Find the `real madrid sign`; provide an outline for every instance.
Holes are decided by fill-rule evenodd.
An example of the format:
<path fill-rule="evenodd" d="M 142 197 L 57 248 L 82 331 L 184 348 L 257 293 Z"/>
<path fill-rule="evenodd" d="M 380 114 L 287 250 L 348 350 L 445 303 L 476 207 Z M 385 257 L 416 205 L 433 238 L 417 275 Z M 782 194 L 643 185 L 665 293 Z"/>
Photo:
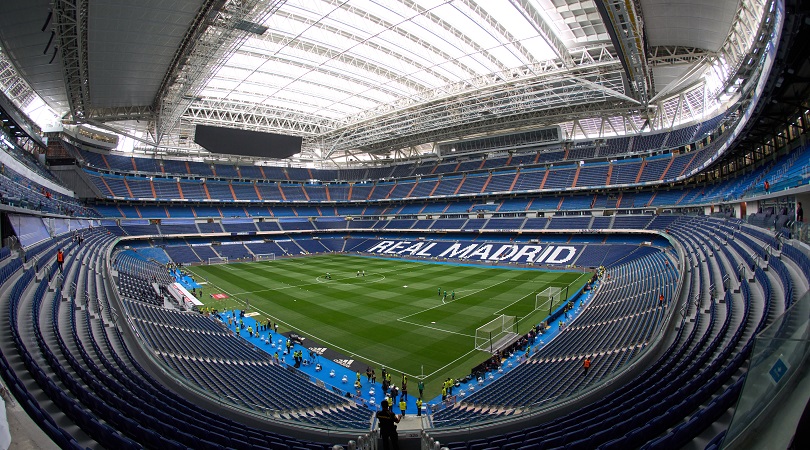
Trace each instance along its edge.
<path fill-rule="evenodd" d="M 578 250 L 578 247 L 562 245 L 506 244 L 443 242 L 423 242 L 383 240 L 368 248 L 365 252 L 383 255 L 413 256 L 467 260 L 513 262 L 517 263 L 562 265 L 574 260 Z"/>

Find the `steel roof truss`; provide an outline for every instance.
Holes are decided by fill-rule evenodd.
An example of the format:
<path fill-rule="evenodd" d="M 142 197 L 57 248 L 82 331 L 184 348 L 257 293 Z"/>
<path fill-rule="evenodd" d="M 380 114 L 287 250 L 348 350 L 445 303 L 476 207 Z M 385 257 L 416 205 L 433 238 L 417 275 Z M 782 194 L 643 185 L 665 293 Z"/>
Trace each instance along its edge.
<path fill-rule="evenodd" d="M 86 110 L 90 108 L 87 44 L 87 0 L 54 0 L 54 20 L 63 70 L 63 74 L 70 110 L 74 121 L 81 122 L 85 117 Z"/>

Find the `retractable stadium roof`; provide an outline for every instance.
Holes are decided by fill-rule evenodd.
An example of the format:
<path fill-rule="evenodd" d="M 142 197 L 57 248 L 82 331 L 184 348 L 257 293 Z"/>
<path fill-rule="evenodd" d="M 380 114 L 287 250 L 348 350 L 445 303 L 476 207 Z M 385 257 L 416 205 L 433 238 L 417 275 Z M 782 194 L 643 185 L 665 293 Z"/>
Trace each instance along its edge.
<path fill-rule="evenodd" d="M 430 150 L 435 142 L 560 124 L 566 139 L 587 138 L 665 128 L 702 118 L 726 99 L 769 4 L 768 0 L 584 0 L 7 0 L 0 18 L 1 72 L 0 85 L 24 111 L 52 109 L 58 122 L 87 124 L 135 138 L 138 146 L 160 153 L 205 154 L 192 140 L 198 123 L 299 136 L 303 138 L 304 152 L 293 158 L 319 161 L 411 156 Z"/>

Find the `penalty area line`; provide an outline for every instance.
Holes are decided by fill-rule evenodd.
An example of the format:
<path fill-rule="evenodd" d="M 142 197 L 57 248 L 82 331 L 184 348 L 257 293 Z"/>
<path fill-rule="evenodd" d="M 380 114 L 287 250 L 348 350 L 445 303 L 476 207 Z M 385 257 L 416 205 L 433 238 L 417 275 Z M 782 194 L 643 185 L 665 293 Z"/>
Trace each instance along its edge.
<path fill-rule="evenodd" d="M 475 336 L 462 333 L 443 329 L 422 324 L 411 322 L 401 318 L 396 320 L 397 321 L 424 328 L 432 329 L 433 330 L 447 333 L 452 334 L 468 337 L 475 338 Z"/>
<path fill-rule="evenodd" d="M 424 379 L 430 378 L 437 374 L 448 367 L 454 364 L 458 361 L 467 357 L 472 354 L 476 352 L 480 352 L 481 350 L 474 349 L 462 355 L 458 358 L 439 368 L 433 372 L 429 374 L 425 375 Z"/>
<path fill-rule="evenodd" d="M 535 292 L 531 292 L 498 310 L 494 312 L 493 311 L 493 315 L 498 315 L 503 313 L 501 312 L 509 308 L 517 303 L 522 301 L 533 294 L 537 294 Z"/>

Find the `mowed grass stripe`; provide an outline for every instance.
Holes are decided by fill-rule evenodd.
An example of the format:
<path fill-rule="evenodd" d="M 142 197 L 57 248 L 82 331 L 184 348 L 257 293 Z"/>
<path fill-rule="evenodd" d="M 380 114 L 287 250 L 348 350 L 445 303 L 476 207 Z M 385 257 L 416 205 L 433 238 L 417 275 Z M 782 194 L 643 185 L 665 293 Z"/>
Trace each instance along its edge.
<path fill-rule="evenodd" d="M 437 376 L 464 376 L 468 372 L 475 329 L 502 313 L 520 316 L 522 311 L 533 311 L 535 294 L 550 285 L 559 286 L 575 281 L 584 283 L 590 275 L 586 274 L 450 265 L 343 255 L 323 255 L 265 262 L 196 267 L 192 270 L 213 284 L 208 290 L 222 289 L 242 301 L 249 300 L 251 307 L 303 334 L 345 353 L 349 357 L 415 375 L 419 375 L 422 365 L 427 375 L 455 360 L 464 366 L 444 368 Z M 436 293 L 439 288 L 448 292 L 447 303 Z M 365 270 L 366 277 L 356 277 L 358 270 Z M 453 289 L 457 292 L 455 301 L 449 301 Z M 483 361 L 488 355 L 481 353 L 478 360 Z M 324 279 L 327 272 L 332 275 L 332 280 Z"/>
<path fill-rule="evenodd" d="M 386 273 L 400 272 L 401 268 L 380 268 L 384 270 L 366 270 L 366 277 L 357 277 L 357 271 L 346 271 L 344 265 L 336 264 L 315 267 L 311 265 L 305 266 L 300 264 L 281 266 L 274 266 L 263 263 L 259 265 L 244 265 L 244 270 L 254 276 L 246 276 L 245 279 L 257 283 L 235 295 L 240 295 L 276 289 L 287 289 L 296 287 L 305 288 L 312 285 L 332 283 L 324 277 L 329 272 L 332 276 L 332 281 L 341 281 L 348 284 L 363 285 L 383 281 L 386 277 Z M 228 276 L 234 276 L 231 272 Z"/>

